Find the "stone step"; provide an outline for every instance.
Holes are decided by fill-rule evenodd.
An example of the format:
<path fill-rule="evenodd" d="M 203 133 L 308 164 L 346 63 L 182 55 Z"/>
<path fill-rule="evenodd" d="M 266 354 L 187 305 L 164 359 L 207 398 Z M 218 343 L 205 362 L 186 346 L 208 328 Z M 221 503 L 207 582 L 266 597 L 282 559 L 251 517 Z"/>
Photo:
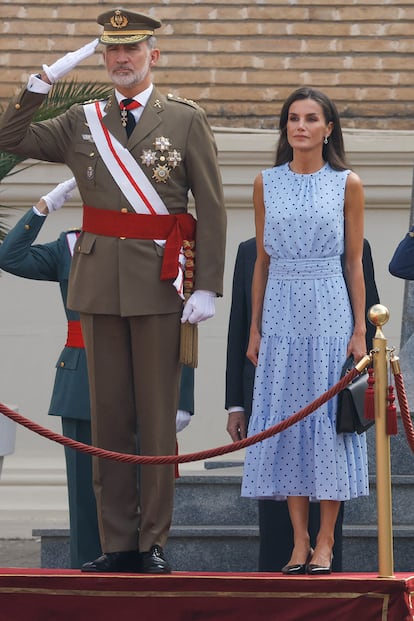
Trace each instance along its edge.
<path fill-rule="evenodd" d="M 402 421 L 400 416 L 398 416 L 398 435 L 390 436 L 391 470 L 393 475 L 411 475 L 414 470 L 414 455 L 411 449 L 405 434 Z M 375 425 L 366 432 L 368 449 L 368 469 L 373 475 L 376 471 Z M 412 419 L 414 424 L 413 414 L 411 414 Z"/>
<path fill-rule="evenodd" d="M 205 474 L 197 475 L 186 475 L 179 478 L 176 483 L 176 490 L 173 520 L 173 525 L 194 525 L 198 524 L 209 525 L 235 525 L 239 524 L 250 525 L 256 525 L 258 520 L 257 501 L 240 497 L 241 475 L 236 474 L 230 475 Z M 392 491 L 393 521 L 400 524 L 414 524 L 414 517 L 411 510 L 414 505 L 414 474 L 392 476 Z M 370 496 L 350 500 L 345 503 L 345 523 L 350 524 L 375 524 L 377 520 L 377 505 L 376 482 L 375 477 L 370 477 Z"/>
<path fill-rule="evenodd" d="M 257 564 L 259 544 L 259 533 L 257 527 L 243 526 L 176 526 L 171 529 L 170 535 L 165 551 L 175 571 L 199 571 L 248 572 L 257 571 Z M 343 526 L 343 572 L 378 572 L 378 543 L 376 526 Z M 41 568 L 69 568 L 69 529 L 34 529 L 33 535 L 41 538 Z M 414 528 L 403 525 L 396 525 L 393 532 L 394 542 L 394 572 L 411 572 L 413 567 L 414 549 Z"/>
<path fill-rule="evenodd" d="M 229 525 L 237 524 L 256 525 L 258 521 L 257 503 L 249 499 L 240 497 L 241 475 L 236 473 L 223 475 L 215 474 L 185 475 L 177 479 L 176 483 L 173 519 L 173 525 L 193 524 L 216 525 L 224 524 Z"/>
<path fill-rule="evenodd" d="M 395 523 L 414 526 L 414 515 L 412 509 L 414 505 L 414 475 L 397 475 L 391 477 L 392 511 L 392 518 Z M 345 503 L 344 518 L 344 523 L 349 524 L 376 524 L 377 520 L 377 489 L 375 477 L 370 477 L 370 495 L 350 500 Z"/>

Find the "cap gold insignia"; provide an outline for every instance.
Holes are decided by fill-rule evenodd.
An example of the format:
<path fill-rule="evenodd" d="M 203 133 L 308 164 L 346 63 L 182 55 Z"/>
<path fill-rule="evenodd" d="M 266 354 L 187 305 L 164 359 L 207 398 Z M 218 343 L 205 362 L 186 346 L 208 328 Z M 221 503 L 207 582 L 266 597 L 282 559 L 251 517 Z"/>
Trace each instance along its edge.
<path fill-rule="evenodd" d="M 125 28 L 128 24 L 129 23 L 127 17 L 122 14 L 120 10 L 116 10 L 113 16 L 111 17 L 110 22 L 113 27 L 118 29 L 123 28 Z"/>
<path fill-rule="evenodd" d="M 178 150 L 173 148 L 170 139 L 162 136 L 156 138 L 153 144 L 154 149 L 143 149 L 142 154 L 140 157 L 142 164 L 148 167 L 154 166 L 152 178 L 158 183 L 166 183 L 170 177 L 172 170 L 181 164 L 182 160 L 181 154 Z"/>

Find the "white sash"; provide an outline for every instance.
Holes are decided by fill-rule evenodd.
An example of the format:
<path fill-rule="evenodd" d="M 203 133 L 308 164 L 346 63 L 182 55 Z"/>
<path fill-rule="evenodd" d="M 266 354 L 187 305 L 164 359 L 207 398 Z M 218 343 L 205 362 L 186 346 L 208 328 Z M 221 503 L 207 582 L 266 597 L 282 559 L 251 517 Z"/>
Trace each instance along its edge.
<path fill-rule="evenodd" d="M 128 201 L 137 213 L 165 215 L 169 213 L 167 208 L 152 184 L 148 179 L 137 162 L 130 153 L 107 129 L 101 121 L 103 117 L 103 101 L 84 105 L 85 115 L 93 138 L 97 148 L 108 170 Z"/>
<path fill-rule="evenodd" d="M 163 215 L 169 214 L 168 210 L 161 198 L 136 161 L 131 154 L 108 130 L 102 122 L 104 102 L 95 102 L 84 105 L 85 116 L 92 136 L 96 146 L 108 170 L 125 197 L 137 213 Z M 185 258 L 181 248 L 178 260 L 177 276 L 173 284 L 180 296 L 184 299 L 183 290 L 183 273 L 185 262 Z M 153 240 L 161 246 L 165 246 L 165 240 Z"/>

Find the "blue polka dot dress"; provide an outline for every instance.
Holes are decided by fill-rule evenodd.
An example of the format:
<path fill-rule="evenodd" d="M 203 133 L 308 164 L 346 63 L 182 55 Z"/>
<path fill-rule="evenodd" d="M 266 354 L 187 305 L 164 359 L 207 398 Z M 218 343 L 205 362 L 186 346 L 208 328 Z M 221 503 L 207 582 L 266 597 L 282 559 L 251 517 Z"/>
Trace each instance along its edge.
<path fill-rule="evenodd" d="M 339 258 L 344 248 L 344 199 L 346 180 L 350 171 L 335 171 L 326 163 L 318 172 L 310 174 L 295 174 L 287 164 L 263 171 L 265 215 L 264 246 L 271 258 L 262 316 L 262 336 L 255 378 L 253 405 L 248 434 L 254 435 L 280 422 L 307 405 L 339 380 L 353 326 L 352 312 Z M 250 447 L 246 451 L 241 495 L 252 498 L 282 500 L 289 496 L 306 496 L 313 500 L 344 500 L 368 494 L 367 450 L 365 434 L 337 434 L 335 426 L 337 396 L 303 420 L 283 432 Z"/>

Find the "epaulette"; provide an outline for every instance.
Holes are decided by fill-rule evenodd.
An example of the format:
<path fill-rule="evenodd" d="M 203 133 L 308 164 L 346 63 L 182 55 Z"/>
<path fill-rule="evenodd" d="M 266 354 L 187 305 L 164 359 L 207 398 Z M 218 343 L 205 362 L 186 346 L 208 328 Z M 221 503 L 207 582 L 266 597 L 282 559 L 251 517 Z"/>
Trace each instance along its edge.
<path fill-rule="evenodd" d="M 106 101 L 105 99 L 99 98 L 92 99 L 94 98 L 87 100 L 81 103 L 83 104 L 80 105 L 87 105 L 93 103 L 95 103 L 99 101 Z"/>
<path fill-rule="evenodd" d="M 198 108 L 199 107 L 197 103 L 195 101 L 177 96 L 171 93 L 168 93 L 167 98 L 168 100 L 173 101 L 180 103 L 186 104 L 194 108 Z"/>

